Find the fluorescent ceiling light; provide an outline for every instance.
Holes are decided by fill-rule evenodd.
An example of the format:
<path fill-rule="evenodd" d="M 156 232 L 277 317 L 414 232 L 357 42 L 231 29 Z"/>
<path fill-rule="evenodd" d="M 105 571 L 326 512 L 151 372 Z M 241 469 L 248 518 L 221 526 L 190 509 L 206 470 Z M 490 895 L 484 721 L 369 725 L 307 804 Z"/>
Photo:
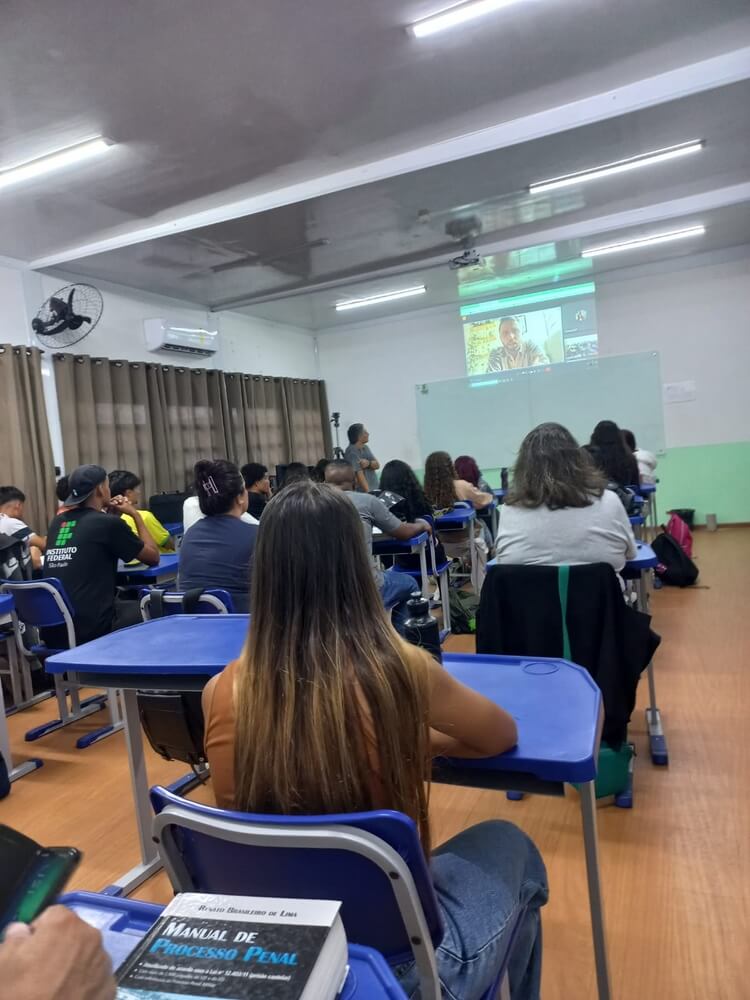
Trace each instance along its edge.
<path fill-rule="evenodd" d="M 621 242 L 584 249 L 580 254 L 584 257 L 593 257 L 678 240 L 705 234 L 705 228 L 702 224 L 685 229 L 652 235 Z"/>
<path fill-rule="evenodd" d="M 355 299 L 338 302 L 335 306 L 336 311 L 342 311 L 364 307 L 422 294 L 426 293 L 426 286 L 423 284 L 420 285 Z"/>
<path fill-rule="evenodd" d="M 38 177 L 62 168 L 72 166 L 97 155 L 105 151 L 111 147 L 112 143 L 102 137 L 96 137 L 5 169 L 0 169 L 0 190 L 11 185 Z"/>
<path fill-rule="evenodd" d="M 471 2 L 460 3 L 437 12 L 415 22 L 408 27 L 411 32 L 417 38 L 426 37 L 476 19 L 518 2 L 520 0 L 471 0 Z"/>
<path fill-rule="evenodd" d="M 698 152 L 705 147 L 705 140 L 693 140 L 687 142 L 574 173 L 530 184 L 529 193 L 536 194 L 567 187 L 610 176 L 673 159 Z"/>

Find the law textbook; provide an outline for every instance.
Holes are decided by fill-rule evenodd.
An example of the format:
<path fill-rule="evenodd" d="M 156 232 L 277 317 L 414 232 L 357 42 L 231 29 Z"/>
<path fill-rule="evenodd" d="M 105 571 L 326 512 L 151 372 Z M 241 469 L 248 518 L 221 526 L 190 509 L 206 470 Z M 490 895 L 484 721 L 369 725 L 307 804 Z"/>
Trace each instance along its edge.
<path fill-rule="evenodd" d="M 328 901 L 185 893 L 176 896 L 117 973 L 117 1000 L 315 1000 L 334 1000 L 346 975 L 347 944 L 337 902 Z"/>

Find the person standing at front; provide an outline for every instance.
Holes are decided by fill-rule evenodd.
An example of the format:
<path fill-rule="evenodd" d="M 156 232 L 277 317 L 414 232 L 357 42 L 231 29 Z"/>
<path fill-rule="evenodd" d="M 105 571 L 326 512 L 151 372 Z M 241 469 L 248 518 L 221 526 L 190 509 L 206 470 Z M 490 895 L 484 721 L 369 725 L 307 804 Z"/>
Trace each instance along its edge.
<path fill-rule="evenodd" d="M 369 447 L 369 433 L 362 423 L 355 423 L 348 428 L 347 433 L 349 444 L 343 458 L 354 468 L 356 487 L 357 491 L 367 493 L 379 489 L 379 482 L 376 470 L 380 469 L 380 464 Z"/>

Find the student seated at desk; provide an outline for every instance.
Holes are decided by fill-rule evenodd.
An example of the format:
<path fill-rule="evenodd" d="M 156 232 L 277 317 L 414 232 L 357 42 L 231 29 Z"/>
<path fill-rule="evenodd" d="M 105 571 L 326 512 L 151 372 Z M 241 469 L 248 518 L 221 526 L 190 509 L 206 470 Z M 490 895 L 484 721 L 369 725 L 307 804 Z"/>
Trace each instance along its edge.
<path fill-rule="evenodd" d="M 469 483 L 482 493 L 487 494 L 492 494 L 492 489 L 485 479 L 476 461 L 473 457 L 466 455 L 462 455 L 457 458 L 454 463 L 455 469 L 458 479 Z"/>
<path fill-rule="evenodd" d="M 30 578 L 32 569 L 41 570 L 42 562 L 41 554 L 46 550 L 46 537 L 36 534 L 23 520 L 26 495 L 15 486 L 0 486 L 0 533 L 21 543 L 22 562 L 21 571 L 22 578 L 26 579 Z"/>
<path fill-rule="evenodd" d="M 658 462 L 656 455 L 648 450 L 638 448 L 635 437 L 632 431 L 623 429 L 622 435 L 626 445 L 633 454 L 637 462 L 640 479 L 640 483 L 646 485 L 651 485 L 656 483 L 656 479 L 655 472 Z"/>
<path fill-rule="evenodd" d="M 380 478 L 380 488 L 394 493 L 402 497 L 404 502 L 399 508 L 407 522 L 414 522 L 424 517 L 434 518 L 434 509 L 427 499 L 421 486 L 413 470 L 407 463 L 400 460 L 390 460 L 383 468 Z M 420 559 L 418 554 L 406 554 L 395 557 L 395 566 L 403 568 L 420 569 Z M 442 544 L 436 543 L 436 560 L 440 565 L 447 560 Z M 432 568 L 428 558 L 428 571 Z"/>
<path fill-rule="evenodd" d="M 109 473 L 110 490 L 113 496 L 121 495 L 133 506 L 139 509 L 141 518 L 158 548 L 160 553 L 174 552 L 174 545 L 168 531 L 150 511 L 140 509 L 141 497 L 141 480 L 132 472 L 125 470 L 116 470 Z M 122 513 L 121 518 L 135 534 L 136 532 L 135 523 L 130 515 Z"/>
<path fill-rule="evenodd" d="M 101 466 L 87 465 L 74 469 L 69 478 L 69 494 L 61 511 L 53 518 L 48 530 L 48 543 L 43 576 L 60 579 L 73 607 L 76 640 L 80 644 L 141 620 L 138 601 L 116 600 L 116 579 L 118 560 L 125 562 L 137 560 L 151 566 L 159 565 L 159 552 L 137 509 L 122 496 L 112 497 L 106 472 Z M 66 641 L 58 629 L 45 630 L 45 640 L 51 646 L 66 647 Z M 118 515 L 128 513 L 136 525 L 137 534 L 133 533 Z"/>
<path fill-rule="evenodd" d="M 469 502 L 477 512 L 488 511 L 495 497 L 489 492 L 483 492 L 467 480 L 459 478 L 453 462 L 449 454 L 445 452 L 434 452 L 425 459 L 424 492 L 436 511 L 451 509 L 457 501 Z M 488 525 L 478 517 L 472 526 L 461 531 L 443 532 L 440 539 L 448 546 L 448 554 L 452 557 L 465 557 L 473 537 L 475 556 L 479 561 L 478 575 L 473 581 L 476 591 L 480 589 L 487 557 L 492 548 L 492 537 Z"/>
<path fill-rule="evenodd" d="M 55 490 L 58 503 L 58 512 L 63 508 L 70 491 L 69 488 L 69 477 L 66 475 L 62 475 L 56 482 Z"/>
<path fill-rule="evenodd" d="M 450 455 L 446 452 L 433 452 L 427 458 L 425 465 L 424 488 L 425 495 L 436 510 L 451 509 L 457 501 L 469 502 L 477 511 L 489 507 L 493 500 L 492 494 L 481 490 L 475 485 L 459 477 Z"/>
<path fill-rule="evenodd" d="M 205 517 L 201 509 L 200 503 L 198 495 L 193 495 L 186 498 L 183 504 L 183 533 L 186 534 L 188 529 Z M 244 523 L 257 526 L 260 520 L 247 511 L 242 514 L 241 519 Z"/>
<path fill-rule="evenodd" d="M 259 463 L 247 463 L 240 469 L 248 494 L 248 513 L 259 521 L 265 507 L 271 495 L 270 481 L 267 467 Z"/>
<path fill-rule="evenodd" d="M 511 487 L 500 510 L 500 520 L 496 546 L 496 559 L 503 563 L 541 565 L 571 565 L 604 562 L 620 572 L 627 561 L 636 555 L 636 544 L 631 525 L 622 504 L 615 493 L 606 488 L 606 478 L 595 466 L 567 429 L 556 423 L 545 423 L 532 430 L 523 440 L 518 455 Z"/>
<path fill-rule="evenodd" d="M 374 525 L 384 533 L 400 540 L 408 540 L 426 531 L 431 532 L 429 524 L 421 521 L 414 523 L 402 522 L 390 512 L 380 500 L 370 494 L 355 491 L 355 472 L 350 463 L 344 460 L 335 460 L 326 467 L 326 483 L 344 492 L 356 509 L 361 519 L 367 551 L 372 555 L 372 530 Z M 406 574 L 390 571 L 384 573 L 372 559 L 373 574 L 384 605 L 392 608 L 393 625 L 400 631 L 406 618 L 406 602 L 417 587 L 414 580 Z"/>
<path fill-rule="evenodd" d="M 501 707 L 459 683 L 425 652 L 404 642 L 393 630 L 382 607 L 368 562 L 355 506 L 340 491 L 309 482 L 292 485 L 268 503 L 258 541 L 251 596 L 253 622 L 241 657 L 208 682 L 203 693 L 206 749 L 217 806 L 226 809 L 279 814 L 320 814 L 389 809 L 402 811 L 417 823 L 426 855 L 431 852 L 428 791 L 431 756 L 484 757 L 512 748 L 517 738 L 515 722 Z M 468 829 L 437 848 L 431 856 L 431 872 L 447 929 L 436 951 L 439 974 L 449 996 L 477 1000 L 489 987 L 498 972 L 498 957 L 507 947 L 507 924 L 518 906 L 528 907 L 513 949 L 509 973 L 513 1000 L 538 1000 L 541 965 L 540 909 L 548 894 L 545 867 L 533 843 L 511 823 L 490 820 Z M 417 987 L 413 961 L 395 970 L 409 997 Z"/>
<path fill-rule="evenodd" d="M 634 456 L 625 443 L 620 429 L 616 423 L 606 420 L 598 423 L 592 433 L 589 444 L 584 449 L 589 453 L 595 464 L 606 476 L 611 488 L 625 488 L 640 485 L 638 465 Z"/>
<path fill-rule="evenodd" d="M 224 588 L 231 594 L 235 612 L 244 614 L 248 612 L 251 563 L 258 531 L 258 525 L 243 523 L 242 516 L 247 510 L 247 492 L 244 481 L 236 465 L 224 460 L 201 460 L 194 466 L 195 488 L 203 517 L 185 534 L 180 552 L 178 585 L 181 592 L 197 588 Z"/>

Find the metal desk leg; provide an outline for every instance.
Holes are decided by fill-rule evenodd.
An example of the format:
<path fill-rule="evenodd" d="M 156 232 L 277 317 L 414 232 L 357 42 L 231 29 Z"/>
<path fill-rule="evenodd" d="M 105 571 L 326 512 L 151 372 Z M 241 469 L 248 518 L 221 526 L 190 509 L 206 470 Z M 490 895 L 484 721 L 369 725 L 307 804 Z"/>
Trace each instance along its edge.
<path fill-rule="evenodd" d="M 428 543 L 425 541 L 420 545 L 419 550 L 420 566 L 422 585 L 422 596 L 429 600 L 430 594 L 429 578 L 427 570 L 426 549 Z"/>
<path fill-rule="evenodd" d="M 111 895 L 128 895 L 159 870 L 162 866 L 151 832 L 153 816 L 149 798 L 149 787 L 146 769 L 142 736 L 137 704 L 137 692 L 133 690 L 122 690 L 124 727 L 135 810 L 135 816 L 139 839 L 141 856 L 141 862 L 116 880 L 116 881 L 104 891 Z"/>
<path fill-rule="evenodd" d="M 476 539 L 475 528 L 474 521 L 469 522 L 470 532 L 470 578 L 473 586 L 476 578 L 477 566 Z"/>
<path fill-rule="evenodd" d="M 11 754 L 2 686 L 0 682 L 0 754 L 5 760 L 9 778 L 11 782 L 41 767 L 43 763 L 42 759 L 34 758 L 14 767 Z M 6 642 L 8 660 L 11 671 L 17 670 L 17 652 L 15 646 L 15 637 L 11 636 Z"/>
<path fill-rule="evenodd" d="M 582 819 L 593 941 L 599 1000 L 610 1000 L 610 982 L 599 863 L 596 806 L 594 780 L 582 784 L 579 789 L 581 805 Z"/>
<path fill-rule="evenodd" d="M 650 752 L 653 765 L 668 765 L 668 752 L 667 745 L 661 722 L 660 712 L 658 708 L 655 690 L 654 668 L 652 660 L 647 667 L 647 672 L 649 688 L 649 706 L 646 710 L 646 719 L 649 736 Z"/>

